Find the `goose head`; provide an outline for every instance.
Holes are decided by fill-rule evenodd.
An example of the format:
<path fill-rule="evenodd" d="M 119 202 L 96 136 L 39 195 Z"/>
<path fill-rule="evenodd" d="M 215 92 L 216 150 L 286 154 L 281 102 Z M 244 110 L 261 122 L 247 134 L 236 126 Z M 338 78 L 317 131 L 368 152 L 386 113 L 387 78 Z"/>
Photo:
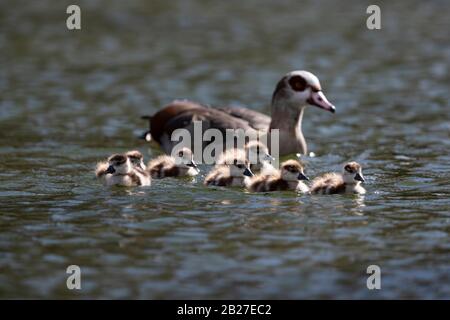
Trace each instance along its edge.
<path fill-rule="evenodd" d="M 240 161 L 236 158 L 230 166 L 230 176 L 232 177 L 239 178 L 243 176 L 252 177 L 253 175 L 252 171 L 250 169 L 250 165 L 248 161 Z"/>
<path fill-rule="evenodd" d="M 177 152 L 175 157 L 175 162 L 178 167 L 189 169 L 189 168 L 193 168 L 198 171 L 199 171 L 198 167 L 194 160 L 194 156 L 192 151 L 188 148 L 184 147 Z"/>
<path fill-rule="evenodd" d="M 344 183 L 349 184 L 358 184 L 365 181 L 364 177 L 362 173 L 362 168 L 360 164 L 356 162 L 349 162 L 344 165 L 343 173 L 343 177 Z"/>
<path fill-rule="evenodd" d="M 129 159 L 133 167 L 143 169 L 141 170 L 146 170 L 146 166 L 144 163 L 143 157 L 142 153 L 136 150 L 132 150 L 134 151 L 128 151 L 126 154 L 126 155 Z"/>
<path fill-rule="evenodd" d="M 128 157 L 124 155 L 120 154 L 116 154 L 111 156 L 108 158 L 108 167 L 106 171 L 106 173 L 113 174 L 124 175 L 130 173 L 132 169 L 131 163 Z"/>
<path fill-rule="evenodd" d="M 302 70 L 296 70 L 288 73 L 279 81 L 273 94 L 272 105 L 282 102 L 283 104 L 293 108 L 303 108 L 307 106 L 314 106 L 333 113 L 335 112 L 335 106 L 328 101 L 323 92 L 318 78 L 310 72 Z"/>
<path fill-rule="evenodd" d="M 267 146 L 260 142 L 256 140 L 252 140 L 247 143 L 245 147 L 246 157 L 246 158 L 250 163 L 255 164 L 265 162 L 269 162 L 273 160 L 275 160 L 269 153 Z"/>
<path fill-rule="evenodd" d="M 298 161 L 294 160 L 289 160 L 287 161 L 282 163 L 280 168 L 281 174 L 282 179 L 288 181 L 292 181 L 294 182 L 300 180 L 309 180 L 309 179 L 304 173 L 304 169 L 303 167 Z"/>

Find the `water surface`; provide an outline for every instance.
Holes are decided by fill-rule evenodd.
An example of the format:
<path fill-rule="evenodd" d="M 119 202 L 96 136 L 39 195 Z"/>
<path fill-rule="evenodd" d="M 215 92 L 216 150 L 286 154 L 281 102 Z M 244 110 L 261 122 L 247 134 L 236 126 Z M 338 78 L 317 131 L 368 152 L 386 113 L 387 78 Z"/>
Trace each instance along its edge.
<path fill-rule="evenodd" d="M 341 5 L 328 1 L 78 1 L 82 9 L 82 31 L 68 31 L 65 26 L 67 1 L 1 1 L 0 6 L 0 298 L 413 298 L 450 298 L 450 206 L 449 71 L 450 53 L 448 9 L 448 1 L 416 1 L 382 2 L 382 30 L 370 31 L 365 27 L 368 2 L 348 1 Z M 139 116 L 153 113 L 174 98 L 187 98 L 215 105 L 233 104 L 247 106 L 268 113 L 271 95 L 278 78 L 292 69 L 307 69 L 319 76 L 328 99 L 338 107 L 335 116 L 311 107 L 304 116 L 304 134 L 315 157 L 307 160 L 307 174 L 312 177 L 330 170 L 339 170 L 344 161 L 355 160 L 362 163 L 367 180 L 365 196 L 303 196 L 290 193 L 250 194 L 238 189 L 203 188 L 202 178 L 154 181 L 151 188 L 105 189 L 92 176 L 96 162 L 113 153 L 139 148 L 150 159 L 162 151 L 135 138 L 147 125 Z M 82 268 L 82 291 L 66 290 L 66 268 L 73 263 Z M 382 268 L 382 290 L 366 289 L 366 267 L 374 263 Z"/>

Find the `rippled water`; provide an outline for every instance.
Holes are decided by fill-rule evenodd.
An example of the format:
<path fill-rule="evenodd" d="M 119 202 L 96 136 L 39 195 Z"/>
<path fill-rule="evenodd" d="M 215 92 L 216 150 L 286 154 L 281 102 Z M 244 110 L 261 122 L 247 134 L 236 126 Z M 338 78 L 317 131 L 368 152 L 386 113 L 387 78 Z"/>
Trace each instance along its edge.
<path fill-rule="evenodd" d="M 82 31 L 70 32 L 65 27 L 67 1 L 0 1 L 0 298 L 450 298 L 450 204 L 449 195 L 450 161 L 449 70 L 450 54 L 448 1 L 407 1 L 382 4 L 382 30 L 370 31 L 365 27 L 367 2 L 349 1 L 339 5 L 328 1 L 79 1 L 82 11 Z M 266 112 L 275 84 L 287 70 L 306 69 L 318 74 L 328 98 L 338 107 L 335 116 L 312 108 L 305 114 L 304 131 L 310 147 L 318 156 L 308 160 L 308 176 L 339 169 L 342 163 L 352 158 L 363 163 L 368 193 L 365 197 L 343 196 L 301 196 L 286 192 L 263 195 L 202 187 L 201 176 L 194 181 L 169 179 L 154 182 L 151 188 L 106 190 L 92 177 L 95 163 L 110 154 L 137 148 L 150 158 L 162 152 L 155 146 L 148 146 L 135 138 L 147 125 L 138 117 L 154 112 L 174 98 L 187 98 L 215 105 L 241 104 Z M 82 268 L 82 291 L 66 290 L 66 267 L 74 263 Z M 382 290 L 366 289 L 366 268 L 373 263 L 382 268 Z"/>

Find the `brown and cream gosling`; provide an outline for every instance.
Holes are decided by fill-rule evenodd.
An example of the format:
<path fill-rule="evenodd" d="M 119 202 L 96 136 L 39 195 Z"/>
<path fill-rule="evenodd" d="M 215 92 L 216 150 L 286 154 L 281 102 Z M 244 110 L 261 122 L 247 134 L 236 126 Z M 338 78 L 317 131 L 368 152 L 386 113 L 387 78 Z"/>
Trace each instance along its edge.
<path fill-rule="evenodd" d="M 235 158 L 238 159 L 245 159 L 249 162 L 251 171 L 254 173 L 257 173 L 265 175 L 270 175 L 275 174 L 277 170 L 273 167 L 270 161 L 275 160 L 269 153 L 267 146 L 260 142 L 255 140 L 251 140 L 246 144 L 244 149 L 229 149 L 223 152 L 218 158 L 215 165 L 232 164 Z"/>
<path fill-rule="evenodd" d="M 344 165 L 343 174 L 335 173 L 328 173 L 322 176 L 315 178 L 312 183 L 311 189 L 311 193 L 316 194 L 326 194 L 349 193 L 365 194 L 366 191 L 360 184 L 365 181 L 364 177 L 362 173 L 362 169 L 361 165 L 356 162 L 350 162 Z"/>
<path fill-rule="evenodd" d="M 188 176 L 193 176 L 197 175 L 200 171 L 197 166 L 193 159 L 193 155 L 192 151 L 188 148 L 183 148 L 177 153 L 176 158 L 166 155 L 162 155 L 152 160 L 148 163 L 147 170 L 153 178 L 177 177 Z"/>
<path fill-rule="evenodd" d="M 108 168 L 104 169 L 104 163 L 98 163 L 96 171 L 96 176 L 101 179 L 106 186 L 112 186 L 116 185 L 123 186 L 147 186 L 151 183 L 149 175 L 145 173 L 141 173 L 136 170 L 133 166 L 130 160 L 126 155 L 120 154 L 116 154 L 109 157 L 107 161 Z"/>
<path fill-rule="evenodd" d="M 309 180 L 307 176 L 305 175 L 303 166 L 297 160 L 287 160 L 281 164 L 280 170 L 274 175 L 270 176 L 258 175 L 249 180 L 246 186 L 249 191 L 257 192 L 280 191 L 288 190 L 299 191 L 306 194 L 309 190 L 308 186 L 301 180 Z"/>
<path fill-rule="evenodd" d="M 132 167 L 133 171 L 137 174 L 140 180 L 142 185 L 146 186 L 151 184 L 150 174 L 146 170 L 145 171 L 146 167 L 143 161 L 143 155 L 139 151 L 133 150 L 134 151 L 129 151 L 125 154 L 128 158 Z M 107 185 L 106 179 L 112 174 L 107 172 L 109 167 L 108 161 L 102 161 L 97 164 L 95 172 L 97 178 L 101 179 L 104 184 Z"/>
<path fill-rule="evenodd" d="M 131 150 L 133 151 L 128 151 L 125 155 L 129 158 L 132 164 L 135 169 L 140 169 L 143 171 L 147 170 L 146 169 L 146 166 L 144 162 L 144 158 L 141 152 L 136 150 Z"/>
<path fill-rule="evenodd" d="M 144 171 L 146 170 L 146 167 L 143 161 L 143 157 L 142 153 L 136 150 L 132 150 L 134 151 L 128 151 L 125 155 L 129 158 L 132 165 L 134 169 L 140 169 Z M 104 177 L 109 166 L 108 161 L 102 161 L 97 163 L 96 167 L 95 172 L 97 178 L 104 178 Z"/>
<path fill-rule="evenodd" d="M 247 143 L 245 147 L 246 156 L 248 160 L 251 164 L 251 169 L 253 173 L 257 172 L 261 175 L 271 175 L 276 174 L 277 170 L 272 166 L 271 161 L 276 160 L 270 154 L 267 146 L 259 141 L 253 140 Z"/>
<path fill-rule="evenodd" d="M 204 183 L 207 186 L 211 185 L 216 186 L 230 186 L 228 187 L 238 186 L 242 187 L 246 184 L 248 179 L 253 176 L 250 166 L 248 162 L 245 158 L 240 157 L 236 157 L 230 165 L 228 161 L 224 162 L 227 164 L 219 164 L 214 167 L 208 174 L 205 178 Z"/>

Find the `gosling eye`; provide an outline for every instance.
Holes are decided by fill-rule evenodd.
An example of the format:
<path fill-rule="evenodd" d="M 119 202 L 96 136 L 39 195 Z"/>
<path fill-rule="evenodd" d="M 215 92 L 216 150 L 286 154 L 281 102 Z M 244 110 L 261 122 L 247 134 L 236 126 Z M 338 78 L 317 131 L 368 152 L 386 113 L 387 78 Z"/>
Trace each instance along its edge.
<path fill-rule="evenodd" d="M 178 154 L 179 157 L 183 157 L 183 153 L 181 150 Z"/>
<path fill-rule="evenodd" d="M 237 166 L 240 170 L 241 169 L 244 167 L 242 164 L 238 164 Z"/>

